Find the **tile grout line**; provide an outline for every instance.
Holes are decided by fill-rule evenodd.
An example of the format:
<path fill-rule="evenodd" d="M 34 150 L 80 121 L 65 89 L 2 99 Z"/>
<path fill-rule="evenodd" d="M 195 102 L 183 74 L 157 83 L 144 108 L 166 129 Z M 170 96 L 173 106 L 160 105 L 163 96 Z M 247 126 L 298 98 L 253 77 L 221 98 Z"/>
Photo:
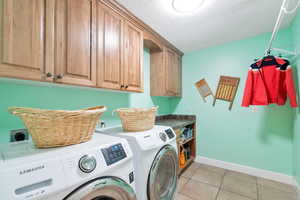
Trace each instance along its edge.
<path fill-rule="evenodd" d="M 186 180 L 188 181 L 184 184 L 183 184 L 182 188 L 184 188 L 184 186 L 188 184 L 188 182 L 192 180 L 192 178 L 190 177 L 185 177 L 181 175 L 181 177 L 188 179 Z M 178 193 L 192 200 L 194 200 L 188 196 L 184 194 L 179 191 L 177 191 Z M 199 168 L 201 167 L 199 167 L 197 168 L 196 168 L 195 172 L 198 168 Z"/>
<path fill-rule="evenodd" d="M 256 181 L 257 195 L 257 200 L 259 200 L 259 189 L 258 182 L 258 178 L 256 176 Z"/>
<path fill-rule="evenodd" d="M 224 189 L 224 191 L 230 192 L 230 193 L 238 195 L 244 197 L 248 199 L 254 200 L 258 200 L 259 199 L 255 199 L 251 197 L 247 196 L 243 194 L 241 194 L 231 190 Z M 257 179 L 258 181 L 257 177 L 254 176 L 256 181 L 255 180 L 256 185 L 255 183 L 257 189 Z M 228 170 L 226 170 L 226 173 L 230 171 Z M 224 183 L 225 182 L 221 183 L 224 184 Z M 257 194 L 256 197 L 258 194 L 257 192 Z"/>
<path fill-rule="evenodd" d="M 223 185 L 225 174 L 226 176 L 226 171 L 225 171 L 222 177 L 220 185 L 218 191 L 216 195 L 215 200 L 217 200 Z"/>
<path fill-rule="evenodd" d="M 191 177 L 189 178 L 192 180 L 198 182 L 214 187 L 219 188 L 220 186 L 215 185 L 211 183 L 205 182 L 200 180 L 194 179 Z M 218 172 L 208 169 L 204 168 L 203 170 L 205 170 L 211 173 L 217 175 L 215 174 L 220 175 L 222 174 L 219 172 Z M 224 178 L 226 171 L 227 170 L 225 170 L 222 176 L 221 181 L 222 183 L 222 179 Z M 195 171 L 196 171 L 202 167 L 198 167 Z"/>
<path fill-rule="evenodd" d="M 204 184 L 211 187 L 218 188 L 218 190 L 220 186 L 219 186 L 209 183 L 198 180 L 194 179 L 191 178 L 192 181 L 197 182 L 203 184 Z"/>
<path fill-rule="evenodd" d="M 187 185 L 190 181 L 193 181 L 208 185 L 214 187 L 218 189 L 215 197 L 214 200 L 217 200 L 220 194 L 221 194 L 222 188 L 223 188 L 226 174 L 230 171 L 226 170 L 225 171 L 221 177 L 220 185 L 218 186 L 204 182 L 203 182 L 199 180 L 193 179 L 193 176 L 189 176 L 187 177 L 181 176 L 188 180 L 183 186 L 183 187 Z M 255 186 L 257 191 L 256 192 L 256 197 L 252 198 L 248 196 L 239 193 L 233 192 L 235 191 L 225 190 L 231 193 L 236 194 L 240 196 L 244 197 L 250 200 L 260 200 L 259 192 L 259 188 L 258 177 L 252 176 L 255 177 Z M 212 170 L 206 169 L 204 169 L 209 171 L 212 173 L 217 174 L 219 173 Z M 200 167 L 198 167 L 192 171 L 194 171 L 193 175 L 198 169 L 202 168 Z M 192 200 L 195 200 L 190 197 L 191 196 L 186 196 L 186 195 L 180 192 L 183 195 L 187 197 Z"/>
<path fill-rule="evenodd" d="M 217 200 L 219 197 L 221 193 L 225 183 L 225 176 L 232 170 L 225 170 L 225 171 L 221 177 L 220 185 L 219 186 L 198 180 L 193 178 L 193 175 L 192 176 L 186 177 L 188 181 L 182 186 L 184 186 L 191 181 L 193 181 L 211 186 L 216 188 L 217 190 L 217 192 L 215 198 L 212 200 Z M 256 195 L 251 197 L 247 195 L 245 195 L 235 191 L 224 189 L 224 191 L 228 191 L 229 192 L 246 198 L 250 200 L 261 200 L 261 184 L 259 181 L 259 177 L 255 176 L 250 176 L 255 178 L 255 182 L 253 182 L 255 185 L 256 191 Z M 293 194 L 294 193 L 290 192 L 284 190 L 280 188 L 280 189 L 274 186 L 268 185 L 266 186 L 281 192 L 289 194 Z M 219 174 L 219 172 L 217 172 L 208 168 L 203 168 L 203 169 L 208 171 L 211 173 L 215 174 Z M 198 171 L 201 167 L 197 167 L 193 170 L 193 174 Z M 243 181 L 248 182 L 240 178 L 240 181 L 245 182 Z M 243 174 L 245 173 L 239 172 L 237 172 Z M 186 196 L 189 198 L 192 198 L 188 196 Z"/>
<path fill-rule="evenodd" d="M 187 181 L 184 185 L 183 183 L 182 190 L 186 184 L 187 186 L 187 183 L 192 179 L 190 178 L 183 177 L 187 179 Z M 178 192 L 179 192 L 179 191 L 178 190 Z"/>

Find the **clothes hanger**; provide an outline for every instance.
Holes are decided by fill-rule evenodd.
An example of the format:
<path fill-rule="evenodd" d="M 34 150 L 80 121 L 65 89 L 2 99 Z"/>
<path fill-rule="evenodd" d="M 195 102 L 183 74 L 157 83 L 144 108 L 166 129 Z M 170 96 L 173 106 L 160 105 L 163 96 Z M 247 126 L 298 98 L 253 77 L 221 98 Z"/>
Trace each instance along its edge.
<path fill-rule="evenodd" d="M 264 61 L 266 59 L 275 59 L 275 56 L 271 54 L 273 52 L 270 50 L 272 49 L 268 50 L 262 58 L 255 58 L 254 61 L 256 62 L 260 60 Z"/>
<path fill-rule="evenodd" d="M 267 55 L 261 58 L 256 58 L 255 57 L 254 62 L 257 62 L 261 60 L 262 62 L 268 59 L 275 60 L 276 57 L 273 55 Z"/>

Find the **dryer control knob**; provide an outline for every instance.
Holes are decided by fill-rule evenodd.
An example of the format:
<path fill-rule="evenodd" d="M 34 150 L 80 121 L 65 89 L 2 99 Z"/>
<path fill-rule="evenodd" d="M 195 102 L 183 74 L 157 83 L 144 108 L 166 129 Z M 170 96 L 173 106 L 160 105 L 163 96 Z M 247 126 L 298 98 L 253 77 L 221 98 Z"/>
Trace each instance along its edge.
<path fill-rule="evenodd" d="M 166 142 L 167 138 L 166 134 L 164 132 L 160 132 L 159 135 L 160 139 L 164 142 Z"/>
<path fill-rule="evenodd" d="M 87 173 L 91 173 L 96 167 L 97 162 L 96 161 L 95 157 L 90 155 L 86 155 L 82 157 L 81 157 L 79 161 L 79 167 L 82 172 Z"/>

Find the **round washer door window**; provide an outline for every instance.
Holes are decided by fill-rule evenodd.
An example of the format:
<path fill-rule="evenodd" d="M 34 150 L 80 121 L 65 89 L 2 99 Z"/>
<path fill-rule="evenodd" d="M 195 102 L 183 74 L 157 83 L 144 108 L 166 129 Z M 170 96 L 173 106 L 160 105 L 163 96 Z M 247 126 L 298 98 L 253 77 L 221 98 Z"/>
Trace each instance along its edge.
<path fill-rule="evenodd" d="M 176 190 L 177 182 L 178 160 L 177 154 L 175 149 L 172 146 L 168 145 L 161 149 L 157 155 L 153 163 L 149 174 L 148 183 L 148 196 L 149 200 L 173 200 Z"/>
<path fill-rule="evenodd" d="M 136 200 L 136 197 L 134 192 L 130 185 L 127 184 L 127 183 L 120 179 L 112 177 L 108 177 L 110 178 L 105 178 L 97 179 L 74 190 L 71 194 L 67 196 L 64 200 Z"/>

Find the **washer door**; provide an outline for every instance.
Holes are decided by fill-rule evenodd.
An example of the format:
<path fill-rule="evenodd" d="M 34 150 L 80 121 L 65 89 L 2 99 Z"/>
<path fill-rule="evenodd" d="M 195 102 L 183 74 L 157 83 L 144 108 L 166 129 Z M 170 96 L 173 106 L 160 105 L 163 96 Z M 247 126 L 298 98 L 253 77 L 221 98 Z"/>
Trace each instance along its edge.
<path fill-rule="evenodd" d="M 172 200 L 174 197 L 176 191 L 177 183 L 178 158 L 176 150 L 172 146 L 168 145 L 163 147 L 156 156 L 151 168 L 149 175 L 148 182 L 148 200 Z"/>
<path fill-rule="evenodd" d="M 82 186 L 73 191 L 70 195 L 63 199 L 65 200 L 136 200 L 136 197 L 134 192 L 130 185 L 127 184 L 127 183 L 120 179 L 113 177 L 109 177 L 107 178 L 103 178 L 90 181 Z"/>

